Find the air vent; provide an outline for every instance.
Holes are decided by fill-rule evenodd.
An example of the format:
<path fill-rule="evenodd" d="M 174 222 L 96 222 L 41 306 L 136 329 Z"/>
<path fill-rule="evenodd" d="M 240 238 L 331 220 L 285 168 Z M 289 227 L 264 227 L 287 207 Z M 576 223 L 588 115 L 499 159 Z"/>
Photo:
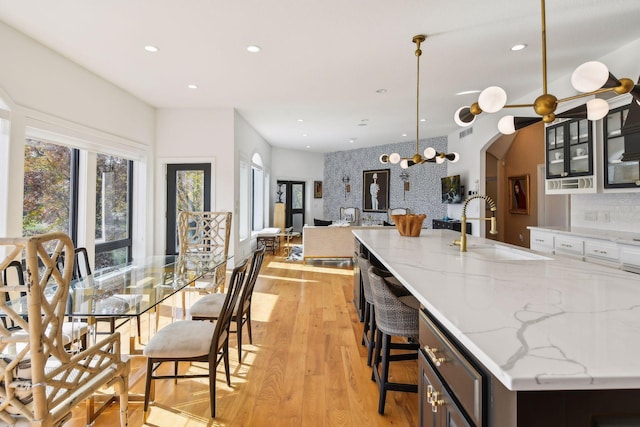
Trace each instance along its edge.
<path fill-rule="evenodd" d="M 461 139 L 469 135 L 473 132 L 473 128 L 471 127 L 469 128 L 464 130 L 459 133 L 459 138 Z"/>

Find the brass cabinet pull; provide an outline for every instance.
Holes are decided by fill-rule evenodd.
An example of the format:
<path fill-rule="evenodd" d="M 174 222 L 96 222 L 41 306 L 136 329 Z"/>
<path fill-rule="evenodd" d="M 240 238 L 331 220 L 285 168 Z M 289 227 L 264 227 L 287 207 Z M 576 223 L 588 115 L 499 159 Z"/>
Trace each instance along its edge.
<path fill-rule="evenodd" d="M 432 363 L 437 367 L 438 367 L 447 360 L 443 357 L 437 357 L 435 353 L 437 353 L 438 349 L 434 347 L 432 348 L 425 344 L 424 348 Z"/>

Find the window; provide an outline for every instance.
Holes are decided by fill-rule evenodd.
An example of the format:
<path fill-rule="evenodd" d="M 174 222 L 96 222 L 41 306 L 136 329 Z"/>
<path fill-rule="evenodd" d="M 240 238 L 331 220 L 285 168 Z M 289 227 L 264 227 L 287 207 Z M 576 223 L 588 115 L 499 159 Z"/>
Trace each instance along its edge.
<path fill-rule="evenodd" d="M 87 235 L 86 244 L 95 243 L 95 269 L 120 264 L 131 260 L 132 256 L 132 202 L 131 198 L 132 190 L 133 162 L 123 158 L 100 154 L 96 154 L 96 199 L 89 201 L 86 194 L 79 194 L 80 168 L 80 149 L 54 143 L 37 138 L 27 138 L 25 145 L 24 170 L 23 224 L 23 235 L 28 236 L 55 231 L 65 232 L 70 236 L 76 246 L 84 246 L 85 242 L 78 243 L 79 228 L 78 213 L 80 209 L 90 203 L 95 203 L 95 241 Z M 93 172 L 89 172 L 86 179 L 93 180 Z"/>
<path fill-rule="evenodd" d="M 55 231 L 68 233 L 75 242 L 76 238 L 77 190 L 78 150 L 34 139 L 27 139 L 25 146 L 23 216 L 23 235 L 28 236 Z"/>
<path fill-rule="evenodd" d="M 95 242 L 96 255 L 95 264 L 96 269 L 125 263 L 131 260 L 131 221 L 132 217 L 131 202 L 133 162 L 119 157 L 98 154 L 96 160 L 97 165 L 96 172 L 96 209 Z"/>
<path fill-rule="evenodd" d="M 249 182 L 249 172 L 247 163 L 243 161 L 240 161 L 239 170 L 239 230 L 240 240 L 246 240 L 249 236 L 249 197 L 250 193 Z"/>

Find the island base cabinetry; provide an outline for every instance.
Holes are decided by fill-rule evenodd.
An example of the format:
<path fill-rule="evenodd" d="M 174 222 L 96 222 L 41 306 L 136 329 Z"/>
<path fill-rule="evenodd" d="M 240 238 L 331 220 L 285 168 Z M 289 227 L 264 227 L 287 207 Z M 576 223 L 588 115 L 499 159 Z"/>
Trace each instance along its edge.
<path fill-rule="evenodd" d="M 423 309 L 420 313 L 419 391 L 420 395 L 420 426 L 425 427 L 623 427 L 640 427 L 640 390 L 572 390 L 510 391 L 456 341 Z"/>
<path fill-rule="evenodd" d="M 470 427 L 473 425 L 468 423 L 463 414 L 442 383 L 426 358 L 423 350 L 419 355 L 420 380 L 419 384 L 420 402 L 420 427 Z"/>

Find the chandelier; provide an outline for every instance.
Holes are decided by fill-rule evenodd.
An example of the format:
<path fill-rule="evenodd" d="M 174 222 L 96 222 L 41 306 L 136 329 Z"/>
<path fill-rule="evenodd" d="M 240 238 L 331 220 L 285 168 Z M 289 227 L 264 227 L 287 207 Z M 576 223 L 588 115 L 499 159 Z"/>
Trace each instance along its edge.
<path fill-rule="evenodd" d="M 594 98 L 590 100 L 581 108 L 565 113 L 555 113 L 559 103 L 612 91 L 618 94 L 631 93 L 636 100 L 640 100 L 640 85 L 635 85 L 631 79 L 625 78 L 618 79 L 612 75 L 604 64 L 596 61 L 587 62 L 576 68 L 571 78 L 572 85 L 580 94 L 560 99 L 547 92 L 546 26 L 545 5 L 545 0 L 541 0 L 543 94 L 537 97 L 532 104 L 519 104 L 507 105 L 507 94 L 502 88 L 495 86 L 489 87 L 483 90 L 474 104 L 459 108 L 454 115 L 455 122 L 461 126 L 470 126 L 475 120 L 476 116 L 483 112 L 494 113 L 504 108 L 511 108 L 532 107 L 539 117 L 515 117 L 509 114 L 499 120 L 498 127 L 502 134 L 512 134 L 517 130 L 538 122 L 551 123 L 557 118 L 570 118 L 585 117 L 589 120 L 600 120 L 609 113 L 609 105 L 606 100 L 599 98 Z"/>
<path fill-rule="evenodd" d="M 412 157 L 402 158 L 399 153 L 386 154 L 382 154 L 379 159 L 381 163 L 385 164 L 390 163 L 395 164 L 400 163 L 401 168 L 405 169 L 416 164 L 422 164 L 428 162 L 442 163 L 448 160 L 452 162 L 456 162 L 460 159 L 458 153 L 451 153 L 437 152 L 433 147 L 427 147 L 422 155 L 419 150 L 419 101 L 420 87 L 419 83 L 420 57 L 422 53 L 420 46 L 426 39 L 426 35 L 415 35 L 412 40 L 416 45 L 416 49 L 415 54 L 417 58 L 416 101 L 416 135 L 415 146 L 416 152 Z"/>

